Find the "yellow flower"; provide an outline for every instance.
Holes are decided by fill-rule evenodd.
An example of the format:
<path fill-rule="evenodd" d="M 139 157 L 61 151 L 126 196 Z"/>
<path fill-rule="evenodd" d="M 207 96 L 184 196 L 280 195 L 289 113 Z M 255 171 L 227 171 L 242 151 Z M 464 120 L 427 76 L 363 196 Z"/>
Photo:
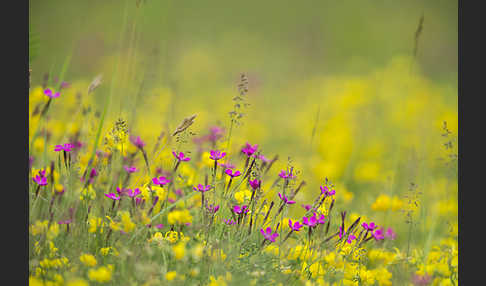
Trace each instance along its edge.
<path fill-rule="evenodd" d="M 375 201 L 371 206 L 372 210 L 377 211 L 387 211 L 391 206 L 391 199 L 388 195 L 380 194 Z"/>
<path fill-rule="evenodd" d="M 109 267 L 102 266 L 96 269 L 90 269 L 88 272 L 88 278 L 91 280 L 102 283 L 110 281 L 112 276 L 112 269 L 113 268 Z"/>
<path fill-rule="evenodd" d="M 180 242 L 172 247 L 173 253 L 176 259 L 177 260 L 181 260 L 185 255 L 185 244 L 184 242 Z"/>
<path fill-rule="evenodd" d="M 97 260 L 96 259 L 93 255 L 89 254 L 84 254 L 80 256 L 80 261 L 85 265 L 89 267 L 92 267 L 96 265 L 97 264 Z"/>
<path fill-rule="evenodd" d="M 38 220 L 34 223 L 36 224 L 31 225 L 30 230 L 33 235 L 43 234 L 43 233 L 47 232 L 48 226 L 48 220 L 40 221 Z"/>
<path fill-rule="evenodd" d="M 54 239 L 59 233 L 59 224 L 55 223 L 52 223 L 48 230 L 47 237 L 49 240 Z"/>
<path fill-rule="evenodd" d="M 175 279 L 177 275 L 177 272 L 175 271 L 169 271 L 171 272 L 167 272 L 165 278 L 167 279 L 165 280 L 171 281 Z"/>
<path fill-rule="evenodd" d="M 249 200 L 251 198 L 252 192 L 250 190 L 246 189 L 239 191 L 234 194 L 235 199 L 237 200 L 239 204 L 242 204 L 245 200 Z"/>
<path fill-rule="evenodd" d="M 183 210 L 177 210 L 173 211 L 168 214 L 167 219 L 169 224 L 181 224 L 192 223 L 192 220 L 193 218 L 190 213 L 189 210 L 185 209 Z"/>
<path fill-rule="evenodd" d="M 75 279 L 68 281 L 66 285 L 67 286 L 89 286 L 89 283 L 86 281 L 82 279 Z"/>
<path fill-rule="evenodd" d="M 88 232 L 90 233 L 94 233 L 98 231 L 98 229 L 100 233 L 103 233 L 103 228 L 105 224 L 102 220 L 101 218 L 95 217 L 90 217 L 88 220 L 88 226 L 89 224 Z"/>
<path fill-rule="evenodd" d="M 356 180 L 361 181 L 370 182 L 377 181 L 380 177 L 381 169 L 379 164 L 375 162 L 366 162 L 359 165 L 358 166 L 355 171 L 354 176 Z"/>
<path fill-rule="evenodd" d="M 132 231 L 136 226 L 135 223 L 132 222 L 130 218 L 130 215 L 128 211 L 124 211 L 122 212 L 121 213 L 121 221 L 122 227 L 124 232 L 128 233 Z"/>

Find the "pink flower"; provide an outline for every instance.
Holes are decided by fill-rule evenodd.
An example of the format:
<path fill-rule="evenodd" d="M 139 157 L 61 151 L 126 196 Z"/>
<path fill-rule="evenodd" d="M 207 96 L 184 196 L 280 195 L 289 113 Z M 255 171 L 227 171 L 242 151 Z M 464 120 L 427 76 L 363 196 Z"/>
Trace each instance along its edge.
<path fill-rule="evenodd" d="M 303 224 L 299 224 L 301 223 L 299 221 L 295 221 L 293 225 L 291 219 L 289 219 L 289 227 L 294 231 L 299 231 L 303 226 Z"/>
<path fill-rule="evenodd" d="M 120 200 L 120 197 L 117 195 L 113 193 L 107 193 L 109 194 L 105 194 L 105 196 L 113 200 Z"/>
<path fill-rule="evenodd" d="M 230 220 L 223 219 L 224 223 L 228 225 L 233 225 L 237 223 L 232 219 L 228 219 Z"/>
<path fill-rule="evenodd" d="M 260 229 L 260 231 L 266 240 L 268 240 L 272 242 L 275 242 L 275 238 L 279 236 L 280 235 L 276 232 L 272 234 L 272 231 L 271 227 L 267 227 L 265 232 L 263 229 Z"/>
<path fill-rule="evenodd" d="M 185 157 L 183 152 L 179 152 L 179 154 L 177 154 L 177 153 L 173 151 L 174 152 L 172 152 L 175 157 L 176 158 L 180 161 L 190 161 L 191 158 L 187 157 Z"/>
<path fill-rule="evenodd" d="M 326 196 L 330 196 L 335 195 L 335 191 L 334 189 L 330 191 L 329 190 L 327 186 L 320 186 L 321 192 L 323 194 Z"/>
<path fill-rule="evenodd" d="M 396 234 L 393 230 L 392 228 L 388 228 L 386 232 L 385 231 L 385 236 L 387 239 L 394 240 L 396 238 Z"/>
<path fill-rule="evenodd" d="M 127 194 L 128 196 L 133 198 L 134 197 L 135 197 L 141 193 L 142 192 L 138 189 L 140 188 L 136 188 L 133 190 L 129 189 L 127 190 Z"/>
<path fill-rule="evenodd" d="M 133 173 L 137 171 L 137 168 L 134 166 L 124 166 L 124 169 L 129 173 Z"/>
<path fill-rule="evenodd" d="M 36 182 L 38 185 L 43 186 L 47 185 L 47 178 L 45 176 L 45 170 L 40 170 L 36 176 L 32 178 L 34 182 Z"/>
<path fill-rule="evenodd" d="M 237 177 L 241 175 L 241 172 L 237 170 L 238 171 L 233 172 L 231 169 L 227 169 L 226 168 L 225 173 L 228 175 L 232 178 L 233 178 Z"/>
<path fill-rule="evenodd" d="M 302 204 L 304 205 L 300 205 L 305 209 L 307 210 L 305 211 L 309 211 L 312 207 L 313 206 L 306 204 Z"/>
<path fill-rule="evenodd" d="M 193 187 L 194 190 L 197 191 L 204 193 L 205 192 L 211 189 L 212 187 L 211 185 L 207 185 L 205 186 L 201 184 L 197 184 L 199 185 L 197 187 Z"/>
<path fill-rule="evenodd" d="M 152 180 L 153 184 L 157 185 L 161 185 L 162 186 L 170 182 L 172 180 L 165 178 L 167 177 L 162 176 L 158 178 L 156 177 L 152 178 Z"/>
<path fill-rule="evenodd" d="M 348 236 L 347 243 L 349 244 L 353 243 L 351 242 L 356 239 L 356 236 L 352 234 Z"/>
<path fill-rule="evenodd" d="M 133 144 L 138 148 L 142 149 L 145 145 L 145 144 L 138 135 L 137 137 L 134 136 L 130 136 L 130 140 L 132 143 Z"/>
<path fill-rule="evenodd" d="M 317 217 L 317 222 L 320 224 L 324 224 L 325 222 L 325 217 L 322 213 L 319 217 L 318 219 Z"/>
<path fill-rule="evenodd" d="M 362 225 L 363 228 L 367 230 L 372 231 L 376 228 L 377 228 L 377 225 L 373 222 L 372 222 L 368 224 L 365 222 L 363 222 Z"/>
<path fill-rule="evenodd" d="M 249 180 L 249 183 L 252 188 L 252 189 L 256 189 L 260 187 L 261 183 L 262 182 L 256 179 L 255 180 L 251 181 L 253 180 Z"/>
<path fill-rule="evenodd" d="M 285 179 L 289 178 L 291 179 L 296 177 L 292 174 L 292 170 L 289 172 L 284 171 L 286 170 L 281 170 L 281 172 L 279 174 L 280 177 Z"/>
<path fill-rule="evenodd" d="M 220 209 L 220 206 L 219 205 L 213 206 L 214 205 L 210 205 L 208 206 L 207 207 L 207 208 L 209 212 L 214 214 L 215 213 Z"/>
<path fill-rule="evenodd" d="M 230 169 L 234 169 L 235 167 L 236 166 L 229 163 L 218 163 L 220 162 L 216 163 L 219 165 L 217 166 L 220 166 L 224 168 Z"/>
<path fill-rule="evenodd" d="M 44 92 L 45 95 L 51 98 L 56 98 L 60 96 L 60 94 L 61 93 L 57 92 L 53 94 L 53 91 L 50 89 L 45 89 Z"/>
<path fill-rule="evenodd" d="M 309 226 L 307 227 L 312 227 L 316 226 L 318 222 L 316 216 L 315 212 L 313 216 L 309 218 L 307 217 L 303 217 L 302 220 L 303 224 Z"/>
<path fill-rule="evenodd" d="M 285 204 L 293 204 L 297 202 L 288 199 L 286 195 L 283 195 L 279 192 L 278 194 L 281 200 L 283 200 Z"/>
<path fill-rule="evenodd" d="M 247 206 L 245 205 L 241 206 L 241 207 L 237 205 L 236 204 L 233 208 L 233 212 L 238 213 L 236 214 L 248 213 L 249 210 Z"/>
<path fill-rule="evenodd" d="M 73 145 L 69 143 L 66 143 L 62 145 L 56 145 L 54 151 L 58 152 L 59 151 L 63 151 L 68 152 L 72 150 L 73 146 Z"/>
<path fill-rule="evenodd" d="M 382 229 L 377 229 L 372 233 L 373 237 L 377 240 L 381 240 L 385 238 L 384 237 Z"/>
<path fill-rule="evenodd" d="M 226 152 L 222 152 L 215 150 L 211 150 L 210 153 L 210 157 L 211 159 L 216 161 L 222 159 L 226 154 Z"/>
<path fill-rule="evenodd" d="M 257 151 L 258 147 L 258 145 L 256 144 L 253 146 L 247 142 L 245 147 L 242 150 L 242 152 L 248 156 L 250 156 Z"/>

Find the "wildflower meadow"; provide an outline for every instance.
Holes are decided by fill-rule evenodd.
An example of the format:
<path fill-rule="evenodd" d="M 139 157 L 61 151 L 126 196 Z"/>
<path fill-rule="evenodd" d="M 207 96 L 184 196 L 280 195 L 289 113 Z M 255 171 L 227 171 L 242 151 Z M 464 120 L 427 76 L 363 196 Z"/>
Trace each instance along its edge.
<path fill-rule="evenodd" d="M 217 1 L 216 7 L 168 1 L 135 1 L 97 2 L 31 1 L 30 21 L 29 151 L 28 189 L 29 285 L 201 285 L 458 285 L 458 160 L 457 63 L 449 64 L 449 53 L 457 52 L 457 38 L 452 37 L 450 13 L 457 13 L 457 6 L 427 3 L 377 4 L 374 9 L 328 1 L 312 6 L 302 3 L 274 8 L 268 4 Z M 392 19 L 397 10 L 410 14 Z M 341 16 L 348 22 L 341 27 Z"/>

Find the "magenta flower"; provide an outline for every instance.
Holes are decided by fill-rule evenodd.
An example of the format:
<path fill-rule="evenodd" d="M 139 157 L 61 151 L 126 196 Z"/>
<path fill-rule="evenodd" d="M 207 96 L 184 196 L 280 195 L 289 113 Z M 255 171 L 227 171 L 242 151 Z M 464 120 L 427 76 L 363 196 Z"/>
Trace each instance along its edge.
<path fill-rule="evenodd" d="M 372 231 L 376 228 L 377 228 L 377 225 L 373 222 L 372 222 L 368 224 L 365 222 L 363 222 L 362 225 L 363 228 L 367 230 Z"/>
<path fill-rule="evenodd" d="M 124 169 L 129 173 L 133 173 L 137 171 L 137 168 L 134 166 L 124 166 Z"/>
<path fill-rule="evenodd" d="M 212 126 L 210 129 L 210 134 L 208 135 L 208 139 L 213 142 L 214 142 L 221 138 L 223 134 L 224 130 L 221 128 L 217 126 Z"/>
<path fill-rule="evenodd" d="M 228 219 L 230 220 L 223 219 L 224 223 L 228 225 L 233 225 L 237 223 L 232 219 Z"/>
<path fill-rule="evenodd" d="M 220 209 L 220 206 L 219 205 L 213 206 L 214 205 L 210 205 L 208 206 L 207 207 L 207 208 L 209 212 L 214 214 L 215 213 Z"/>
<path fill-rule="evenodd" d="M 385 231 L 385 236 L 387 239 L 394 240 L 396 238 L 396 234 L 393 230 L 392 228 L 388 228 L 386 232 Z"/>
<path fill-rule="evenodd" d="M 253 180 L 249 180 L 249 183 L 252 188 L 252 189 L 256 189 L 260 187 L 261 185 L 261 181 L 256 179 L 255 180 L 251 181 Z"/>
<path fill-rule="evenodd" d="M 242 152 L 248 156 L 250 156 L 256 152 L 258 147 L 258 145 L 256 144 L 253 146 L 247 142 L 245 147 L 242 150 Z"/>
<path fill-rule="evenodd" d="M 36 175 L 36 176 L 32 178 L 34 182 L 36 182 L 38 185 L 43 186 L 47 185 L 47 178 L 42 175 Z"/>
<path fill-rule="evenodd" d="M 262 155 L 255 156 L 255 155 L 254 153 L 253 157 L 257 157 L 256 158 L 261 160 L 261 161 L 265 163 L 269 163 L 271 160 L 268 159 Z"/>
<path fill-rule="evenodd" d="M 137 197 L 135 199 L 135 204 L 138 205 L 143 204 L 141 203 L 145 200 L 143 198 Z"/>
<path fill-rule="evenodd" d="M 141 193 L 140 189 L 138 188 L 133 189 L 135 190 L 129 189 L 127 189 L 126 193 L 128 196 L 133 198 L 134 197 L 135 197 Z"/>
<path fill-rule="evenodd" d="M 241 172 L 237 170 L 238 171 L 233 172 L 231 169 L 227 169 L 226 168 L 225 173 L 228 175 L 232 178 L 233 178 L 237 177 L 241 175 Z"/>
<path fill-rule="evenodd" d="M 284 171 L 286 170 L 281 170 L 281 172 L 279 174 L 280 177 L 285 179 L 289 178 L 291 179 L 296 177 L 292 174 L 292 171 L 288 172 Z"/>
<path fill-rule="evenodd" d="M 234 169 L 235 167 L 236 166 L 229 163 L 218 163 L 220 162 L 216 163 L 219 165 L 217 166 L 220 166 L 224 168 L 230 169 Z"/>
<path fill-rule="evenodd" d="M 293 204 L 297 202 L 288 199 L 286 195 L 283 195 L 279 192 L 278 194 L 281 200 L 283 200 L 285 204 Z"/>
<path fill-rule="evenodd" d="M 197 184 L 199 185 L 197 187 L 193 187 L 194 190 L 197 191 L 204 193 L 205 192 L 211 189 L 212 187 L 211 185 L 207 185 L 205 186 L 201 184 Z"/>
<path fill-rule="evenodd" d="M 238 213 L 236 214 L 248 213 L 249 210 L 247 206 L 245 205 L 241 206 L 241 207 L 237 205 L 236 204 L 233 208 L 233 212 Z"/>
<path fill-rule="evenodd" d="M 326 196 L 330 196 L 335 195 L 335 191 L 334 189 L 330 191 L 329 192 L 329 188 L 326 186 L 320 186 L 321 192 L 323 194 Z"/>
<path fill-rule="evenodd" d="M 415 274 L 412 278 L 413 284 L 417 286 L 424 286 L 429 285 L 432 281 L 432 276 L 430 276 L 426 274 L 423 276 L 422 276 Z"/>
<path fill-rule="evenodd" d="M 305 211 L 309 211 L 312 207 L 311 205 L 307 204 L 302 204 L 304 205 L 300 205 L 305 209 L 307 210 Z"/>
<path fill-rule="evenodd" d="M 349 244 L 353 243 L 351 242 L 356 239 L 356 236 L 352 234 L 350 235 L 349 236 L 347 240 L 347 243 Z"/>
<path fill-rule="evenodd" d="M 345 234 L 345 230 L 344 232 L 341 225 L 339 228 L 339 238 L 342 239 L 342 238 Z"/>
<path fill-rule="evenodd" d="M 58 224 L 62 225 L 63 224 L 68 224 L 72 223 L 72 219 L 68 219 L 66 220 L 62 220 L 58 221 Z"/>
<path fill-rule="evenodd" d="M 145 144 L 138 135 L 137 137 L 134 136 L 130 136 L 130 140 L 132 143 L 133 144 L 138 148 L 142 149 L 145 145 Z"/>
<path fill-rule="evenodd" d="M 290 218 L 289 221 L 289 227 L 294 231 L 298 231 L 304 226 L 302 223 L 301 225 L 299 221 L 295 221 L 292 225 L 292 222 Z"/>
<path fill-rule="evenodd" d="M 62 145 L 56 145 L 54 151 L 58 152 L 59 151 L 63 151 L 68 152 L 72 150 L 73 149 L 73 145 L 69 143 L 66 143 Z"/>
<path fill-rule="evenodd" d="M 210 157 L 211 159 L 216 161 L 222 159 L 226 154 L 226 152 L 222 152 L 215 150 L 211 150 L 210 153 Z"/>
<path fill-rule="evenodd" d="M 129 189 L 122 189 L 118 187 L 117 186 L 116 192 L 117 190 L 118 195 L 122 196 L 127 195 L 127 193 Z"/>
<path fill-rule="evenodd" d="M 272 242 L 275 242 L 275 238 L 279 236 L 280 235 L 276 232 L 272 234 L 272 231 L 271 227 L 267 227 L 265 232 L 263 229 L 260 229 L 260 231 L 266 240 L 268 240 Z"/>
<path fill-rule="evenodd" d="M 384 239 L 383 230 L 381 229 L 377 229 L 372 233 L 373 237 L 377 240 L 380 240 Z"/>
<path fill-rule="evenodd" d="M 60 96 L 60 93 L 59 92 L 53 93 L 54 92 L 50 89 L 45 89 L 44 92 L 45 95 L 51 98 L 56 98 Z"/>
<path fill-rule="evenodd" d="M 167 177 L 162 176 L 158 178 L 156 177 L 152 178 L 152 180 L 153 184 L 157 185 L 161 185 L 162 186 L 170 182 L 172 180 L 165 178 Z"/>
<path fill-rule="evenodd" d="M 90 172 L 89 179 L 90 184 L 94 179 L 94 177 L 98 175 L 98 173 L 95 168 L 92 168 Z"/>
<path fill-rule="evenodd" d="M 117 195 L 113 193 L 107 193 L 109 194 L 105 194 L 105 196 L 113 200 L 120 200 L 120 196 Z"/>
<path fill-rule="evenodd" d="M 303 224 L 308 226 L 309 227 L 314 227 L 316 226 L 318 222 L 316 216 L 315 212 L 313 216 L 309 218 L 307 217 L 303 217 L 302 220 Z"/>
<path fill-rule="evenodd" d="M 180 161 L 188 161 L 192 158 L 186 157 L 185 157 L 183 152 L 179 152 L 179 154 L 177 154 L 177 153 L 173 151 L 174 152 L 172 152 L 175 157 L 176 158 Z"/>
<path fill-rule="evenodd" d="M 320 224 L 324 224 L 325 222 L 325 217 L 322 213 L 319 217 L 318 219 L 317 217 L 317 222 Z"/>

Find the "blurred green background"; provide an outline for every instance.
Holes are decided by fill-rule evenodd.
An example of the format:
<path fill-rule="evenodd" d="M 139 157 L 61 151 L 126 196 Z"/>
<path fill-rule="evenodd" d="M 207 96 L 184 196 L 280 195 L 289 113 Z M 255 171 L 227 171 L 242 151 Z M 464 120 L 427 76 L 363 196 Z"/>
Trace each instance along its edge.
<path fill-rule="evenodd" d="M 162 128 L 174 129 L 184 117 L 198 113 L 194 129 L 199 134 L 207 133 L 207 126 L 218 124 L 227 130 L 240 73 L 245 72 L 249 78 L 248 107 L 241 127 L 235 131 L 235 149 L 247 141 L 259 145 L 265 156 L 280 155 L 279 167 L 285 168 L 287 155 L 308 183 L 298 204 L 311 200 L 325 177 L 336 183 L 337 199 L 346 189 L 354 199 L 342 199 L 338 207 L 373 217 L 380 223 L 397 226 L 398 238 L 401 242 L 407 230 L 399 213 L 391 217 L 388 209 L 378 216 L 370 207 L 379 195 L 397 196 L 403 200 L 410 182 L 417 183 L 421 192 L 421 231 L 418 240 L 429 243 L 439 230 L 448 231 L 447 223 L 457 221 L 457 178 L 443 162 L 449 152 L 443 149 L 442 124 L 445 120 L 453 134 L 457 134 L 457 88 L 458 46 L 457 1 L 387 1 L 383 0 L 339 1 L 107 1 L 47 1 L 30 1 L 30 28 L 38 40 L 37 55 L 32 61 L 32 86 L 42 85 L 44 73 L 59 74 L 66 60 L 71 59 L 63 80 L 73 84 L 58 101 L 61 106 L 78 92 L 84 93 L 95 75 L 103 74 L 104 82 L 92 97 L 95 102 L 102 103 L 108 94 L 113 93 L 105 130 L 120 116 L 127 118 L 132 131 L 153 145 Z M 417 55 L 413 57 L 416 33 L 421 16 L 424 16 L 423 29 L 418 39 Z"/>

